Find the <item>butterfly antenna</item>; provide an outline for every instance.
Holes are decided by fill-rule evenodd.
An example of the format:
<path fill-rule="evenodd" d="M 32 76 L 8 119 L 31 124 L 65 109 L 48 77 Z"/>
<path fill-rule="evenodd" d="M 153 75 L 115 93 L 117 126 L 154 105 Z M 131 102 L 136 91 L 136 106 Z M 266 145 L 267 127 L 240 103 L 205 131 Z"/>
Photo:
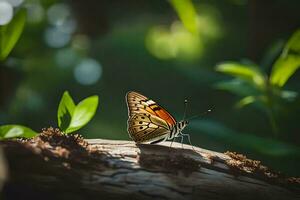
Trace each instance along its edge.
<path fill-rule="evenodd" d="M 188 118 L 189 121 L 196 118 L 200 117 L 209 113 L 213 110 L 209 109 L 208 110 L 198 115 L 194 115 L 194 116 Z"/>
<path fill-rule="evenodd" d="M 184 111 L 183 120 L 185 120 L 186 116 L 187 108 L 188 100 L 186 98 L 184 102 L 185 106 Z"/>

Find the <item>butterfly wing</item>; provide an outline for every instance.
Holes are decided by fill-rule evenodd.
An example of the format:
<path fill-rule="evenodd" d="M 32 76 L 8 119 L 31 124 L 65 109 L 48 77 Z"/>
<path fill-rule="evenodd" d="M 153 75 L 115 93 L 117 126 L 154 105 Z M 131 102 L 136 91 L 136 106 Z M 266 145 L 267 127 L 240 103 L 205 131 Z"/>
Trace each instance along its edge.
<path fill-rule="evenodd" d="M 128 92 L 126 96 L 126 102 L 127 102 L 129 118 L 128 123 L 128 132 L 130 136 L 134 141 L 138 143 L 147 142 L 158 142 L 164 140 L 170 133 L 172 128 L 176 123 L 175 118 L 159 105 L 152 100 L 136 92 Z"/>
<path fill-rule="evenodd" d="M 166 121 L 165 121 L 154 115 L 143 113 L 137 113 L 130 117 L 128 121 L 128 132 L 130 136 L 135 142 L 140 143 L 157 141 L 162 140 L 168 136 L 170 132 L 169 126 Z"/>
<path fill-rule="evenodd" d="M 176 122 L 175 118 L 162 107 L 159 105 L 154 101 L 136 92 L 131 91 L 127 93 L 126 98 L 127 105 L 128 107 L 129 117 L 133 116 L 135 114 L 144 113 L 157 116 L 165 121 L 166 121 L 169 126 L 169 128 L 173 127 L 176 123 Z"/>

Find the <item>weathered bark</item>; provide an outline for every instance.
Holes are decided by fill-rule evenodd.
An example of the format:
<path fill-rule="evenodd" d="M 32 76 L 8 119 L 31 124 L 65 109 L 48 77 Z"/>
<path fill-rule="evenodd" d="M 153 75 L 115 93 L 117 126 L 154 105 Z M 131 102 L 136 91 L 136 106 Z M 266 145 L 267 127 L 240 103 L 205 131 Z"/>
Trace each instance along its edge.
<path fill-rule="evenodd" d="M 25 199 L 29 198 L 58 199 L 174 199 L 271 199 L 300 199 L 299 184 L 290 185 L 261 174 L 250 169 L 239 170 L 229 164 L 238 161 L 227 155 L 194 147 L 195 151 L 188 145 L 182 146 L 178 143 L 173 143 L 172 149 L 169 142 L 156 145 L 138 145 L 130 141 L 119 141 L 96 139 L 88 139 L 86 148 L 79 149 L 76 153 L 69 152 L 60 147 L 53 147 L 51 143 L 42 148 L 38 148 L 38 142 L 25 143 L 19 142 L 2 142 L 1 145 L 7 158 L 10 172 L 10 178 L 4 188 L 3 194 L 6 199 Z"/>

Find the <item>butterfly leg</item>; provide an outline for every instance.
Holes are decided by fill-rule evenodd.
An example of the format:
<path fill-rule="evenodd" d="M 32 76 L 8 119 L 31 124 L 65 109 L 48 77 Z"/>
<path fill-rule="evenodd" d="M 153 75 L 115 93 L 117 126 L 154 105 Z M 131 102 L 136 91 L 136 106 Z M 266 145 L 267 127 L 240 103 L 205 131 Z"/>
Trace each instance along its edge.
<path fill-rule="evenodd" d="M 175 141 L 175 137 L 174 137 L 171 142 L 170 147 L 171 148 L 174 141 Z"/>
<path fill-rule="evenodd" d="M 186 136 L 187 137 L 189 142 L 192 147 L 193 151 L 195 151 L 196 152 L 191 142 L 190 135 L 188 134 L 183 134 L 182 131 L 180 135 L 183 136 L 181 137 Z"/>
<path fill-rule="evenodd" d="M 181 138 L 181 144 L 183 150 L 183 142 L 184 138 L 181 134 L 180 136 L 177 136 Z"/>
<path fill-rule="evenodd" d="M 181 138 L 181 144 L 183 149 L 183 136 L 181 135 L 177 135 L 179 136 L 175 136 L 172 141 L 172 142 L 175 141 L 176 138 Z M 172 143 L 171 142 L 171 144 L 172 144 Z"/>

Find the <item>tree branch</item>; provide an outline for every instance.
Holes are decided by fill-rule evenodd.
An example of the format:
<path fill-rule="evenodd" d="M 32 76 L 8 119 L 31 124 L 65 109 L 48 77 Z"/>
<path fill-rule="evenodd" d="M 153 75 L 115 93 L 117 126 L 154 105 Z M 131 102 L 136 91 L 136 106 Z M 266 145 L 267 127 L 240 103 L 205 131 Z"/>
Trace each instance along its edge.
<path fill-rule="evenodd" d="M 156 145 L 138 145 L 130 141 L 122 141 L 95 139 L 84 140 L 76 136 L 50 136 L 41 134 L 38 138 L 26 141 L 5 141 L 0 143 L 3 149 L 8 162 L 10 173 L 10 180 L 4 185 L 3 195 L 8 199 L 14 199 L 21 197 L 51 199 L 86 199 L 90 198 L 113 199 L 242 199 L 300 199 L 299 179 L 288 179 L 277 173 L 272 172 L 257 161 L 250 160 L 240 155 L 229 153 L 224 154 L 195 147 L 196 152 L 192 150 L 191 146 L 174 143 L 171 149 L 168 142 Z"/>

